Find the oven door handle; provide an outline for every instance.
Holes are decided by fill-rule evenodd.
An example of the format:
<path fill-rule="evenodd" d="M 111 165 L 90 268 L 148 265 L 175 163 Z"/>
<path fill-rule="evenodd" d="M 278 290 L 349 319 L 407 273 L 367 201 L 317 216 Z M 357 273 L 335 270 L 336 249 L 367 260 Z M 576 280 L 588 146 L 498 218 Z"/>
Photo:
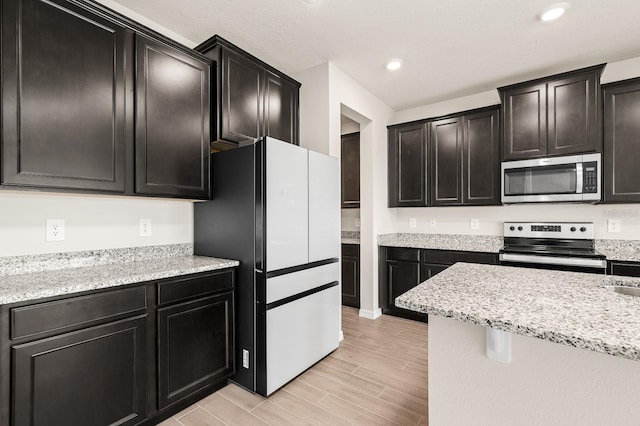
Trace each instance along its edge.
<path fill-rule="evenodd" d="M 533 256 L 531 255 L 504 253 L 500 253 L 499 258 L 500 261 L 511 262 L 516 262 L 536 264 L 542 264 L 585 267 L 605 269 L 607 264 L 605 259 L 592 259 L 586 258 L 564 257 L 537 255 Z"/>

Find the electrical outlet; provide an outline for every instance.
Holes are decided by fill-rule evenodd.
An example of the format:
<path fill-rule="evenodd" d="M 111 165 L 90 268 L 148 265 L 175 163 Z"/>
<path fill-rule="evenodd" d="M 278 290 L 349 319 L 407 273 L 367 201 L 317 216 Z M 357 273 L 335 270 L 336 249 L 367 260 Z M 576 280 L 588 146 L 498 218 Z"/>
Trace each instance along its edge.
<path fill-rule="evenodd" d="M 479 219 L 470 219 L 470 229 L 473 230 L 478 230 L 479 228 Z"/>
<path fill-rule="evenodd" d="M 436 219 L 430 219 L 430 227 L 432 228 L 436 228 L 437 224 Z"/>
<path fill-rule="evenodd" d="M 145 237 L 152 236 L 152 220 L 150 219 L 140 219 L 139 222 L 139 236 L 141 237 Z"/>
<path fill-rule="evenodd" d="M 621 220 L 619 219 L 608 219 L 608 232 L 611 233 L 620 233 L 621 231 Z"/>
<path fill-rule="evenodd" d="M 62 219 L 46 219 L 46 231 L 45 240 L 49 242 L 56 241 L 65 241 L 65 221 Z"/>
<path fill-rule="evenodd" d="M 409 228 L 416 228 L 416 218 L 409 218 Z"/>
<path fill-rule="evenodd" d="M 356 228 L 360 228 L 360 218 L 355 218 L 355 222 L 354 220 L 355 224 L 354 222 Z"/>
<path fill-rule="evenodd" d="M 249 369 L 249 351 L 245 349 L 242 350 L 242 356 L 243 354 L 242 360 L 243 368 Z"/>

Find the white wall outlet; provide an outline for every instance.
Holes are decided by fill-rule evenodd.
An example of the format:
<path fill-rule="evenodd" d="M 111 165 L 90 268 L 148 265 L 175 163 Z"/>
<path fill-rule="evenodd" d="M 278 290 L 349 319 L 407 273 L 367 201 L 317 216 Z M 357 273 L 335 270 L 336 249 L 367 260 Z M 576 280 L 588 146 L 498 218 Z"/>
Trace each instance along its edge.
<path fill-rule="evenodd" d="M 62 219 L 46 219 L 46 233 L 45 237 L 46 241 L 50 242 L 55 241 L 65 241 L 65 221 Z"/>
<path fill-rule="evenodd" d="M 409 228 L 416 228 L 416 218 L 409 218 Z"/>
<path fill-rule="evenodd" d="M 479 219 L 477 219 L 473 218 L 475 219 L 470 219 L 470 229 L 473 230 L 478 230 L 479 228 L 480 222 L 479 224 Z"/>
<path fill-rule="evenodd" d="M 355 218 L 354 224 L 356 228 L 360 228 L 360 218 Z"/>
<path fill-rule="evenodd" d="M 430 227 L 432 228 L 436 228 L 437 224 L 436 219 L 430 219 Z"/>
<path fill-rule="evenodd" d="M 145 237 L 152 236 L 152 220 L 150 219 L 140 219 L 139 222 L 139 236 L 141 237 Z"/>
<path fill-rule="evenodd" d="M 242 352 L 243 357 L 242 358 L 242 363 L 244 368 L 248 369 L 249 367 L 249 351 L 245 349 L 243 349 Z"/>
<path fill-rule="evenodd" d="M 608 232 L 611 233 L 620 233 L 621 231 L 621 220 L 619 219 L 608 219 L 607 224 L 608 222 Z"/>

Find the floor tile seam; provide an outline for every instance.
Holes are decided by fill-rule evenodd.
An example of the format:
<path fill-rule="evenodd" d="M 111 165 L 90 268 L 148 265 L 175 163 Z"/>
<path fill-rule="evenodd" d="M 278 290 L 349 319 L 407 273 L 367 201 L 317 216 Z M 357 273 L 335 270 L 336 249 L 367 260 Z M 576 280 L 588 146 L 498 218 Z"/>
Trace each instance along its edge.
<path fill-rule="evenodd" d="M 249 410 L 237 403 L 232 399 L 223 394 L 218 393 L 218 395 L 225 399 L 236 406 L 244 410 L 245 411 L 250 412 L 254 409 Z M 266 399 L 263 399 L 255 408 L 260 405 L 263 404 Z M 250 393 L 253 395 L 251 392 L 243 388 L 241 388 L 242 390 Z"/>
<path fill-rule="evenodd" d="M 373 412 L 367 408 L 360 405 L 352 401 L 347 400 L 343 398 L 338 395 L 332 394 L 330 392 L 330 395 L 347 403 L 355 406 L 375 416 L 388 420 L 394 424 L 398 425 L 402 425 L 400 423 L 396 423 L 394 420 L 377 413 Z M 385 402 L 390 403 L 389 401 L 385 401 Z M 385 400 L 380 400 L 383 401 Z"/>
<path fill-rule="evenodd" d="M 274 401 L 271 401 L 272 403 L 283 410 L 307 423 L 312 424 L 312 421 L 306 419 L 294 413 L 281 405 Z M 301 399 L 306 402 L 318 408 L 323 408 L 316 405 L 318 404 L 312 402 L 293 393 L 285 390 L 281 390 Z M 325 395 L 324 394 L 323 398 L 327 396 Z"/>
<path fill-rule="evenodd" d="M 254 417 L 258 420 L 263 422 L 266 423 L 261 419 L 256 416 L 237 404 L 222 395 L 219 395 L 240 409 L 244 411 Z M 199 404 L 198 404 L 202 409 L 214 417 L 225 425 L 229 425 L 227 423 L 210 411 L 208 410 L 204 407 Z"/>

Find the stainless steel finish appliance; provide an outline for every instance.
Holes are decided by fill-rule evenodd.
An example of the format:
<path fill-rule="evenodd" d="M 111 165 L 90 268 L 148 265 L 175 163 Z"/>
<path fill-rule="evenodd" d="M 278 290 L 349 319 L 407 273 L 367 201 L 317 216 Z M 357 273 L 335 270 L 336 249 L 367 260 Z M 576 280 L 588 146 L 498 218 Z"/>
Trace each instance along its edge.
<path fill-rule="evenodd" d="M 516 203 L 549 202 L 595 202 L 601 200 L 601 154 L 589 154 L 506 162 L 502 162 L 502 192 L 501 199 L 503 204 Z"/>
<path fill-rule="evenodd" d="M 504 222 L 504 247 L 500 250 L 499 257 L 501 264 L 507 265 L 578 271 L 598 273 L 606 273 L 606 257 L 594 250 L 594 223 L 577 222 L 573 223 L 514 222 Z"/>
<path fill-rule="evenodd" d="M 340 330 L 340 206 L 339 163 L 338 159 L 267 137 L 246 146 L 214 154 L 211 159 L 211 178 L 212 200 L 194 205 L 194 254 L 236 259 L 240 261 L 236 281 L 235 305 L 236 373 L 232 380 L 246 388 L 266 396 L 270 394 L 338 347 Z"/>

